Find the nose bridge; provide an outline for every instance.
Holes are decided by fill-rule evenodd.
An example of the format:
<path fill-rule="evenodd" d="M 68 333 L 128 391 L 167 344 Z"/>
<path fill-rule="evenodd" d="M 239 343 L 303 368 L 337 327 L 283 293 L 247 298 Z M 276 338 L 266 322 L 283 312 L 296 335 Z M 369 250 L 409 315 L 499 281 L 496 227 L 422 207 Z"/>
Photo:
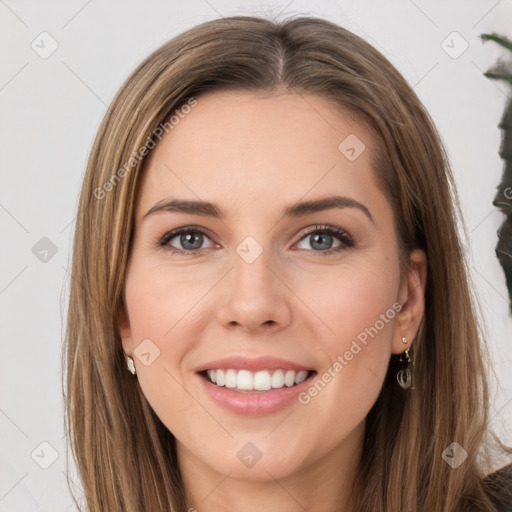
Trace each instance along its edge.
<path fill-rule="evenodd" d="M 233 255 L 233 269 L 235 285 L 235 289 L 240 298 L 247 297 L 254 295 L 259 296 L 263 299 L 265 295 L 275 296 L 276 291 L 274 282 L 275 278 L 270 269 L 276 264 L 272 260 L 272 250 L 268 245 L 264 246 L 257 241 L 254 237 L 248 236 L 237 246 Z"/>
<path fill-rule="evenodd" d="M 253 330 L 264 324 L 278 324 L 282 326 L 288 322 L 290 317 L 289 304 L 286 292 L 286 288 L 274 274 L 279 264 L 272 258 L 273 252 L 270 247 L 265 247 L 252 236 L 247 236 L 235 249 L 232 256 L 232 269 L 230 273 L 228 288 L 223 290 L 221 302 L 218 309 L 220 321 L 226 325 L 236 323 Z"/>

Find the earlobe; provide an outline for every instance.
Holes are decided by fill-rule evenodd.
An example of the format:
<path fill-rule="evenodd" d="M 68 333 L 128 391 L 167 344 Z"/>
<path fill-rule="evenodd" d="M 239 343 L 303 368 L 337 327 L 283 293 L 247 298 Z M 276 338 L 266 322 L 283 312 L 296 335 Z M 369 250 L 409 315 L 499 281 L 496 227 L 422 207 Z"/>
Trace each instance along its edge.
<path fill-rule="evenodd" d="M 410 346 L 418 331 L 424 316 L 425 308 L 425 296 L 427 276 L 427 260 L 425 252 L 420 249 L 416 249 L 410 252 L 410 260 L 406 278 L 400 288 L 400 292 L 399 297 L 402 308 L 399 313 L 392 344 L 392 353 L 397 354 L 401 353 Z M 404 336 L 408 342 L 406 345 L 402 340 Z"/>

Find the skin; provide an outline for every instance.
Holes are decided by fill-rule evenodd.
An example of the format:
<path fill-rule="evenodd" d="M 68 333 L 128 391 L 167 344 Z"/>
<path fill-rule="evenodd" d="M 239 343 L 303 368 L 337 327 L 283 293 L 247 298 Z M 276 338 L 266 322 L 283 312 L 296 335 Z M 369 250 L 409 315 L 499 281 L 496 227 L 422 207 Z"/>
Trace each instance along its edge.
<path fill-rule="evenodd" d="M 345 510 L 362 445 L 366 416 L 380 393 L 391 355 L 405 351 L 401 336 L 413 340 L 424 313 L 426 258 L 422 250 L 413 250 L 406 278 L 401 281 L 393 212 L 370 167 L 369 152 L 373 142 L 369 131 L 323 98 L 284 93 L 274 96 L 232 91 L 209 93 L 198 98 L 198 104 L 166 135 L 148 157 L 136 207 L 135 236 L 125 281 L 125 307 L 118 319 L 124 352 L 134 357 L 139 384 L 156 414 L 177 439 L 178 457 L 190 506 L 201 512 L 219 511 Z M 403 307 L 306 406 L 295 401 L 281 411 L 258 417 L 247 417 L 223 410 L 207 396 L 193 369 L 212 360 L 235 354 L 246 356 L 273 355 L 317 369 L 319 376 L 350 348 L 357 335 L 374 324 L 396 302 Z M 296 218 L 280 218 L 281 210 L 292 203 L 335 195 L 356 199 L 370 211 L 373 222 L 358 208 L 331 209 Z M 194 214 L 160 211 L 142 218 L 157 202 L 172 198 L 212 201 L 226 213 L 223 220 Z M 155 244 L 172 229 L 194 225 L 206 232 L 195 255 L 171 253 Z M 336 225 L 358 240 L 352 248 L 334 235 L 318 245 L 303 230 L 318 225 Z M 355 134 L 367 147 L 355 161 L 349 161 L 337 148 L 349 134 Z M 235 250 L 248 235 L 254 238 L 264 250 L 254 262 L 248 264 Z M 143 339 L 149 339 L 161 352 L 147 367 L 133 354 Z M 238 459 L 237 453 L 248 441 L 256 445 L 263 457 L 249 469 Z M 177 249 L 186 250 L 178 236 L 167 243 Z"/>

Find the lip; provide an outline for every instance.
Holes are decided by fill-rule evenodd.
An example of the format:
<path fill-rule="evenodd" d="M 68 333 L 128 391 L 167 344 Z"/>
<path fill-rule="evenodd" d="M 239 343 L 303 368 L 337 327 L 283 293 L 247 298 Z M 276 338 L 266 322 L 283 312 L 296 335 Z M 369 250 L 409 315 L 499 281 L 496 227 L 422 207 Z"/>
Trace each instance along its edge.
<path fill-rule="evenodd" d="M 217 386 L 206 379 L 202 373 L 195 374 L 202 384 L 204 390 L 213 402 L 221 407 L 225 410 L 238 415 L 253 417 L 264 416 L 280 411 L 295 402 L 298 406 L 298 395 L 307 389 L 312 383 L 318 372 L 312 371 L 306 380 L 289 388 L 285 387 L 277 389 L 272 389 L 264 392 L 260 391 L 248 392 L 243 393 L 234 391 L 230 388 Z M 284 369 L 280 365 L 279 368 Z"/>
<path fill-rule="evenodd" d="M 271 370 L 281 369 L 285 370 L 304 371 L 302 370 L 311 371 L 315 369 L 291 361 L 271 356 L 250 357 L 234 356 L 228 357 L 208 362 L 194 369 L 196 373 L 211 369 L 233 369 L 238 370 L 245 369 L 250 371 Z"/>

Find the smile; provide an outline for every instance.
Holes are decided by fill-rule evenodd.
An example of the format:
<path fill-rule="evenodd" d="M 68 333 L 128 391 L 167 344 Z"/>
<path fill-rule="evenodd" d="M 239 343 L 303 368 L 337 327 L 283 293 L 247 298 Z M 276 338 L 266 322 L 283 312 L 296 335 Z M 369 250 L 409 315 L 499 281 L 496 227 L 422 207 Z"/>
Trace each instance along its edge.
<path fill-rule="evenodd" d="M 273 389 L 280 389 L 285 387 L 292 387 L 305 381 L 313 372 L 305 370 L 298 371 L 282 369 L 253 371 L 242 369 L 238 370 L 234 369 L 208 369 L 204 374 L 209 381 L 219 387 L 226 387 L 238 392 L 257 391 L 263 392 Z"/>

